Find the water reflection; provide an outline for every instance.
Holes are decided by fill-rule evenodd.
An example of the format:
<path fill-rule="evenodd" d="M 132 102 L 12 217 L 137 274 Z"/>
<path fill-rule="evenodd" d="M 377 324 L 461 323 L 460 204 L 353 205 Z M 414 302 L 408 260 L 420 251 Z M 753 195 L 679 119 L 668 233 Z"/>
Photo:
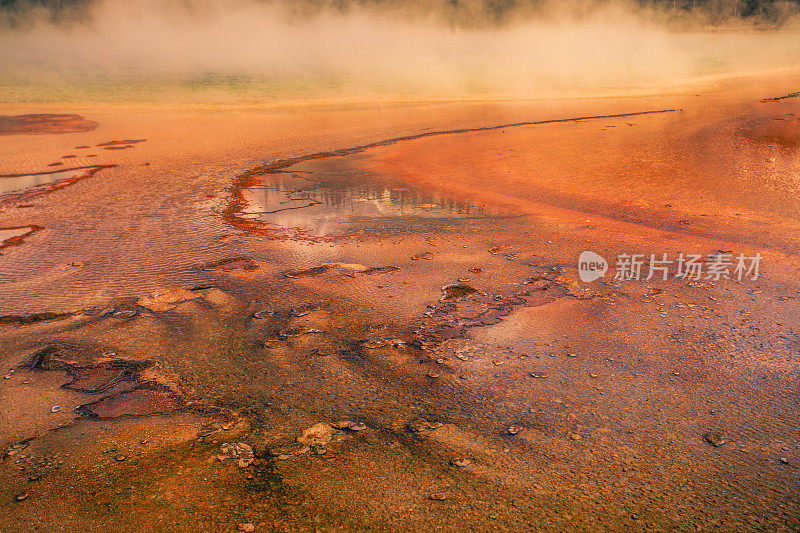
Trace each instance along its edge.
<path fill-rule="evenodd" d="M 87 169 L 70 169 L 53 172 L 0 176 L 0 195 L 16 194 L 54 184 L 61 181 L 73 179 L 83 174 L 87 173 Z"/>
<path fill-rule="evenodd" d="M 321 168 L 319 162 L 294 171 L 264 175 L 258 183 L 244 190 L 245 207 L 240 215 L 244 218 L 286 229 L 295 229 L 316 237 L 358 232 L 391 232 L 427 229 L 431 230 L 464 220 L 485 218 L 489 215 L 483 207 L 453 200 L 432 192 L 409 188 L 399 183 L 393 183 L 380 176 L 349 170 L 340 161 Z"/>

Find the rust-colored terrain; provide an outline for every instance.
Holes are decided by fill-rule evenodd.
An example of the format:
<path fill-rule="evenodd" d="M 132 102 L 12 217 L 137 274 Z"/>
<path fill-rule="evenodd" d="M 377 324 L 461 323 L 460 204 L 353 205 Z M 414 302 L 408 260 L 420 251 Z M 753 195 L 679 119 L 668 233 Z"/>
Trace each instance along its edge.
<path fill-rule="evenodd" d="M 0 197 L 0 240 L 7 244 L 0 257 L 0 530 L 160 531 L 794 531 L 800 528 L 797 477 L 800 460 L 800 429 L 797 422 L 800 348 L 799 211 L 800 74 L 727 82 L 672 96 L 506 103 L 440 103 L 254 111 L 75 109 L 100 124 L 96 130 L 46 137 L 8 135 L 0 139 L 0 173 L 17 177 L 48 172 L 47 165 L 69 155 L 70 169 L 102 165 L 102 171 L 61 188 L 35 180 Z M 671 275 L 615 280 L 616 258 L 621 254 L 761 255 L 760 275 L 682 278 Z M 611 263 L 607 276 L 587 284 L 578 278 L 578 256 L 592 250 Z"/>

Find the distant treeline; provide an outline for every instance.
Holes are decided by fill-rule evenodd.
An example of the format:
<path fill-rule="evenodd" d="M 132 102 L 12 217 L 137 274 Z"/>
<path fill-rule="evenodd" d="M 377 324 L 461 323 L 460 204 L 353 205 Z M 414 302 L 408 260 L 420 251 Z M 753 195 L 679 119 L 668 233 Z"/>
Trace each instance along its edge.
<path fill-rule="evenodd" d="M 777 25 L 800 15 L 800 0 L 249 0 L 256 3 L 280 5 L 298 19 L 327 11 L 344 12 L 360 9 L 368 12 L 415 17 L 434 17 L 455 26 L 474 27 L 504 25 L 512 22 L 556 14 L 561 15 L 567 14 L 580 17 L 596 9 L 614 5 L 642 8 L 643 12 L 667 21 L 671 20 L 679 23 L 716 24 L 737 21 L 759 24 Z M 8 22 L 22 23 L 29 14 L 36 12 L 41 16 L 43 11 L 54 22 L 84 20 L 91 11 L 91 6 L 104 0 L 0 0 L 0 12 Z M 191 0 L 173 0 L 189 9 L 193 9 Z M 210 3 L 225 6 L 224 0 L 217 0 Z"/>
<path fill-rule="evenodd" d="M 638 0 L 637 3 L 644 6 L 652 6 L 679 10 L 704 12 L 714 17 L 725 16 L 746 18 L 751 17 L 783 17 L 800 11 L 800 0 Z"/>

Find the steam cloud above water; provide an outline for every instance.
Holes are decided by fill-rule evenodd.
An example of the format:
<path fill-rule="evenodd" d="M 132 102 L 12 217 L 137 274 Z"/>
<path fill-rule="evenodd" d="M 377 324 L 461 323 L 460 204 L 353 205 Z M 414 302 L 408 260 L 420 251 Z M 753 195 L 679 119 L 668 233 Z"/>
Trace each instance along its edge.
<path fill-rule="evenodd" d="M 0 24 L 0 75 L 9 99 L 42 98 L 40 88 L 76 87 L 100 83 L 107 87 L 171 84 L 181 87 L 209 86 L 220 90 L 262 92 L 267 99 L 389 97 L 465 97 L 528 98 L 612 93 L 672 86 L 696 77 L 734 74 L 748 71 L 800 66 L 800 32 L 794 23 L 772 31 L 671 29 L 650 13 L 619 3 L 588 4 L 558 3 L 501 25 L 451 24 L 436 13 L 407 16 L 398 11 L 361 8 L 304 13 L 280 3 L 266 3 L 255 0 L 192 1 L 144 0 L 103 0 L 88 4 L 81 20 L 56 23 L 41 10 L 30 10 L 22 24 Z"/>

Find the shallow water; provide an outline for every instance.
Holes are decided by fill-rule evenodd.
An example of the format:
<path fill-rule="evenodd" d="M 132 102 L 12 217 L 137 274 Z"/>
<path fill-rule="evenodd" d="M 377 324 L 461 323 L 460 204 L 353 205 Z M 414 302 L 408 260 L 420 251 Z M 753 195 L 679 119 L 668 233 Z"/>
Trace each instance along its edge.
<path fill-rule="evenodd" d="M 358 168 L 358 158 L 333 158 L 318 162 L 299 164 L 275 174 L 267 174 L 244 189 L 243 194 L 246 203 L 240 212 L 243 219 L 314 238 L 370 233 L 403 233 L 450 228 L 459 220 L 473 220 L 489 217 L 486 207 L 454 201 L 444 196 L 411 187 L 406 182 L 391 182 L 378 175 L 368 175 Z"/>
<path fill-rule="evenodd" d="M 42 187 L 51 185 L 65 180 L 69 180 L 86 173 L 86 169 L 69 169 L 67 170 L 42 173 L 24 174 L 13 176 L 0 176 L 0 195 L 13 194 L 17 194 Z"/>
<path fill-rule="evenodd" d="M 276 167 L 256 161 L 189 170 L 160 167 L 149 147 L 160 141 L 142 128 L 129 135 L 151 139 L 132 150 L 110 153 L 103 179 L 39 195 L 33 208 L 9 207 L 0 213 L 4 228 L 40 221 L 47 230 L 0 257 L 4 321 L 0 326 L 7 376 L 1 382 L 4 524 L 28 523 L 47 530 L 68 522 L 79 529 L 236 530 L 239 523 L 254 523 L 259 530 L 686 530 L 793 530 L 799 526 L 795 469 L 800 462 L 797 416 L 799 290 L 793 188 L 777 186 L 798 172 L 794 122 L 773 130 L 766 118 L 797 113 L 797 99 L 762 104 L 760 90 L 743 99 L 735 94 L 679 103 L 686 111 L 435 134 Z M 577 258 L 586 249 L 611 259 L 618 253 L 758 252 L 764 256 L 763 278 L 756 280 L 616 280 L 578 281 Z M 30 364 L 32 356 L 50 344 L 46 363 Z M 45 309 L 72 314 L 25 316 Z M 741 132 L 757 116 L 757 134 Z M 368 140 L 401 136 L 388 130 Z M 630 112 L 652 108 L 634 100 Z"/>
<path fill-rule="evenodd" d="M 24 227 L 23 228 L 5 229 L 0 229 L 0 243 L 2 243 L 9 239 L 22 236 L 30 232 L 30 228 Z"/>

